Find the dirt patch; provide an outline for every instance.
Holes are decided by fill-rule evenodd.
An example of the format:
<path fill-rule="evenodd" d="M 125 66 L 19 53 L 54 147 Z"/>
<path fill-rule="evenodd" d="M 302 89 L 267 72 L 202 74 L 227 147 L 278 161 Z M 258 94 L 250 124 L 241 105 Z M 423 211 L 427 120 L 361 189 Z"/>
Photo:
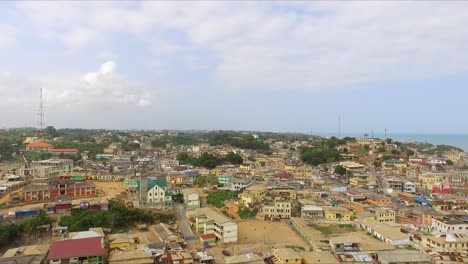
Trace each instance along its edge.
<path fill-rule="evenodd" d="M 235 203 L 234 201 L 224 201 L 225 207 L 225 208 L 221 210 L 225 210 L 232 218 L 233 216 L 236 221 L 240 221 L 242 220 L 238 214 L 238 207 Z"/>
<path fill-rule="evenodd" d="M 277 247 L 290 245 L 307 247 L 307 243 L 288 225 L 289 221 L 276 222 L 266 221 L 259 221 L 254 220 L 250 221 L 244 221 L 238 223 L 238 240 L 239 244 L 258 244 L 271 245 Z"/>

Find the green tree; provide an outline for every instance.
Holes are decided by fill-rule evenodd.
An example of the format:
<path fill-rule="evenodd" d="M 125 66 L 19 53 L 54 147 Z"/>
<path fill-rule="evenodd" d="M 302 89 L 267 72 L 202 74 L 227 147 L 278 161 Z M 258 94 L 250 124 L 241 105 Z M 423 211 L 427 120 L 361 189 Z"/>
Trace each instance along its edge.
<path fill-rule="evenodd" d="M 339 165 L 335 167 L 334 172 L 337 174 L 341 175 L 345 175 L 347 171 L 346 168 L 345 168 L 341 165 Z"/>
<path fill-rule="evenodd" d="M 452 160 L 448 159 L 447 158 L 446 163 L 447 165 L 452 166 L 454 165 Z"/>
<path fill-rule="evenodd" d="M 54 138 L 59 136 L 59 135 L 56 129 L 52 126 L 47 126 L 44 130 L 48 137 L 49 136 L 50 138 Z"/>
<path fill-rule="evenodd" d="M 184 197 L 182 193 L 177 193 L 179 194 L 174 195 L 174 202 L 179 203 L 183 203 L 184 201 Z"/>
<path fill-rule="evenodd" d="M 226 156 L 226 161 L 234 165 L 238 165 L 243 163 L 243 159 L 242 156 L 231 151 Z"/>

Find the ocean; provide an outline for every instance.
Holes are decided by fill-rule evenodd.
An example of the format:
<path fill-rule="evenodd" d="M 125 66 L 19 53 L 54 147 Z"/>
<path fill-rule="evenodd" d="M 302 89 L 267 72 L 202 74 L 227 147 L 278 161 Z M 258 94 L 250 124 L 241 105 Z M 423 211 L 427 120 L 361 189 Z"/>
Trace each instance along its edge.
<path fill-rule="evenodd" d="M 434 145 L 441 145 L 441 144 L 454 146 L 462 149 L 466 152 L 468 152 L 468 134 L 428 134 L 406 133 L 388 133 L 387 137 L 400 142 L 408 141 L 412 141 L 425 142 L 430 143 Z M 349 137 L 363 137 L 365 133 L 343 133 L 342 137 L 348 136 Z M 318 135 L 329 137 L 338 135 L 331 133 L 324 133 Z M 384 134 L 374 134 L 374 137 L 379 138 L 384 138 Z M 368 134 L 369 138 L 372 135 Z"/>

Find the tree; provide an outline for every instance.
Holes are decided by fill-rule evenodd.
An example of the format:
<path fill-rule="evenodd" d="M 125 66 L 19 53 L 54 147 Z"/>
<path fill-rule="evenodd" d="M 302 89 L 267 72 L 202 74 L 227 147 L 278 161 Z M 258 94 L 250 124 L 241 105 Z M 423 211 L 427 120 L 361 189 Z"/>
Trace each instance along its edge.
<path fill-rule="evenodd" d="M 345 175 L 347 170 L 342 165 L 338 165 L 337 167 L 336 165 L 334 172 L 337 174 L 341 175 Z"/>
<path fill-rule="evenodd" d="M 453 166 L 453 161 L 452 161 L 449 159 L 447 159 L 446 162 L 447 165 L 452 166 Z"/>
<path fill-rule="evenodd" d="M 406 152 L 408 156 L 414 156 L 415 154 L 416 153 L 412 150 L 408 149 Z"/>
<path fill-rule="evenodd" d="M 186 163 L 190 158 L 190 157 L 187 152 L 181 152 L 177 154 L 176 159 L 180 161 L 182 163 Z"/>
<path fill-rule="evenodd" d="M 239 154 L 235 154 L 235 153 L 231 151 L 226 156 L 226 161 L 234 165 L 242 164 L 243 162 L 243 158 Z"/>
<path fill-rule="evenodd" d="M 177 203 L 183 203 L 184 201 L 184 197 L 182 193 L 177 193 L 179 194 L 174 195 L 174 201 Z"/>
<path fill-rule="evenodd" d="M 44 130 L 47 135 L 52 138 L 54 138 L 58 136 L 60 134 L 58 134 L 56 129 L 52 126 L 47 126 Z"/>

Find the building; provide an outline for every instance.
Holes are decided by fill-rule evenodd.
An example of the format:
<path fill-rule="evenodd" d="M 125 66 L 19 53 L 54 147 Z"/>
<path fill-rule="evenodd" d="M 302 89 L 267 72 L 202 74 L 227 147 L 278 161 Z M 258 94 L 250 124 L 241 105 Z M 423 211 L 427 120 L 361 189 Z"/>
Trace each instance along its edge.
<path fill-rule="evenodd" d="M 220 175 L 219 177 L 218 175 L 218 181 L 219 183 L 224 185 L 227 184 L 231 184 L 233 176 Z"/>
<path fill-rule="evenodd" d="M 397 224 L 393 223 L 382 223 L 375 220 L 360 219 L 355 222 L 358 224 L 359 228 L 365 231 L 369 234 L 385 242 L 390 243 L 395 246 L 403 246 L 409 244 L 409 235 L 400 232 L 401 226 Z"/>
<path fill-rule="evenodd" d="M 189 209 L 193 209 L 200 208 L 200 200 L 198 192 L 194 190 L 186 189 L 182 189 L 183 199 L 184 197 L 184 203 L 185 207 Z"/>
<path fill-rule="evenodd" d="M 76 263 L 83 263 L 104 264 L 106 260 L 105 257 L 107 252 L 103 245 L 104 245 L 102 237 L 94 237 L 90 238 L 74 239 L 67 240 L 63 240 L 54 242 L 50 247 L 49 253 L 46 258 L 49 264 Z"/>
<path fill-rule="evenodd" d="M 363 187 L 367 185 L 367 180 L 362 178 L 356 177 L 354 177 L 349 179 L 349 183 L 351 187 Z"/>
<path fill-rule="evenodd" d="M 78 154 L 79 150 L 75 148 L 71 148 L 55 149 L 55 148 L 50 150 L 51 153 L 57 155 L 63 154 L 70 155 L 74 155 Z"/>
<path fill-rule="evenodd" d="M 160 161 L 161 165 L 162 168 L 165 169 L 169 169 L 176 166 L 179 166 L 179 161 L 175 159 L 174 160 L 170 159 L 165 159 Z"/>
<path fill-rule="evenodd" d="M 440 219 L 433 218 L 431 228 L 432 232 L 436 235 L 441 234 L 468 234 L 468 216 L 464 215 L 448 215 Z"/>
<path fill-rule="evenodd" d="M 366 202 L 377 206 L 382 206 L 391 204 L 391 200 L 390 198 L 383 195 L 376 194 L 372 193 L 373 194 L 368 194 L 367 197 Z"/>
<path fill-rule="evenodd" d="M 285 219 L 289 219 L 291 216 L 292 207 L 291 205 L 291 201 L 288 200 L 276 199 L 274 201 L 270 202 L 265 202 L 262 206 L 260 210 L 260 212 L 265 220 L 280 219 L 278 218 Z"/>
<path fill-rule="evenodd" d="M 163 206 L 172 206 L 172 194 L 167 191 L 167 183 L 166 178 L 152 178 L 148 177 L 140 180 L 142 181 L 138 181 L 136 190 L 140 193 L 140 197 L 143 203 L 152 204 Z"/>
<path fill-rule="evenodd" d="M 296 253 L 293 249 L 289 248 L 278 248 L 273 250 L 273 256 L 274 256 L 273 261 L 274 263 L 276 259 L 277 260 L 279 264 L 301 264 L 302 260 L 302 257 Z"/>
<path fill-rule="evenodd" d="M 27 151 L 44 152 L 50 152 L 53 146 L 52 145 L 45 142 L 33 142 L 26 145 L 26 149 Z"/>
<path fill-rule="evenodd" d="M 331 250 L 335 252 L 346 252 L 361 251 L 361 241 L 359 237 L 349 236 L 339 236 L 335 237 L 331 237 L 329 240 L 330 246 L 331 246 Z"/>
<path fill-rule="evenodd" d="M 211 208 L 200 208 L 194 210 L 193 215 L 195 222 L 195 228 L 196 232 L 203 234 L 212 234 L 216 235 L 216 239 L 219 243 L 223 244 L 230 243 L 234 243 L 238 241 L 238 228 L 237 223 L 233 220 L 225 216 Z"/>
<path fill-rule="evenodd" d="M 247 254 L 245 254 L 227 257 L 224 258 L 226 264 L 263 264 L 265 263 L 263 258 L 255 254 L 251 253 Z"/>
<path fill-rule="evenodd" d="M 117 155 L 112 157 L 111 163 L 114 165 L 127 165 L 131 163 L 131 155 Z"/>
<path fill-rule="evenodd" d="M 436 236 L 432 235 L 422 236 L 422 245 L 426 247 L 433 248 L 441 250 L 452 250 L 450 251 L 458 250 L 468 252 L 468 234 L 465 230 L 465 233 L 455 233 L 443 235 L 438 235 Z"/>
<path fill-rule="evenodd" d="M 177 185 L 185 185 L 189 183 L 189 176 L 188 176 L 185 174 L 171 174 L 166 176 L 166 181 L 172 184 Z"/>
<path fill-rule="evenodd" d="M 423 253 L 417 251 L 403 250 L 396 250 L 394 251 L 386 251 L 378 252 L 378 259 L 381 264 L 431 264 L 431 260 L 429 256 Z"/>
<path fill-rule="evenodd" d="M 412 194 L 416 193 L 416 187 L 415 183 L 407 181 L 406 181 L 404 182 L 403 182 L 401 187 L 401 191 L 405 193 L 412 193 Z"/>
<path fill-rule="evenodd" d="M 96 188 L 95 184 L 91 181 L 87 181 L 79 182 L 71 180 L 59 179 L 51 179 L 47 185 L 39 184 L 33 184 L 25 186 L 23 190 L 24 198 L 25 201 L 39 200 L 50 199 L 54 199 L 60 195 L 65 195 L 73 197 L 92 196 L 96 196 Z"/>
<path fill-rule="evenodd" d="M 351 221 L 351 212 L 345 208 L 341 207 L 337 207 L 325 206 L 323 207 L 324 215 L 325 219 L 331 221 Z"/>
<path fill-rule="evenodd" d="M 396 216 L 396 214 L 394 210 L 386 208 L 379 208 L 375 210 L 375 219 L 379 222 L 395 222 Z"/>
<path fill-rule="evenodd" d="M 252 205 L 260 202 L 263 201 L 268 193 L 268 189 L 266 185 L 262 184 L 256 184 L 246 188 L 238 197 L 239 197 L 239 204 L 241 204 L 247 207 L 249 207 Z"/>
<path fill-rule="evenodd" d="M 302 252 L 297 252 L 298 255 L 302 257 L 302 264 L 318 264 L 316 263 L 325 264 L 339 264 L 338 260 L 334 257 L 331 252 L 314 252 L 300 251 Z"/>
<path fill-rule="evenodd" d="M 245 189 L 254 183 L 251 179 L 246 178 L 242 178 L 234 177 L 230 185 L 231 186 L 230 189 L 234 191 L 237 191 Z"/>
<path fill-rule="evenodd" d="M 73 172 L 73 159 L 49 159 L 47 160 L 37 161 L 33 161 L 33 162 L 30 168 L 26 168 L 22 170 L 22 174 L 31 176 L 34 178 L 55 177 L 61 174 L 65 174 Z"/>
<path fill-rule="evenodd" d="M 135 244 L 134 240 L 131 236 L 126 233 L 118 233 L 114 234 L 110 234 L 107 236 L 110 250 L 117 248 L 121 249 L 126 248 L 130 248 Z"/>
<path fill-rule="evenodd" d="M 382 167 L 392 168 L 390 167 L 399 168 L 405 168 L 407 167 L 407 163 L 405 161 L 401 160 L 386 160 L 382 161 Z"/>
<path fill-rule="evenodd" d="M 291 217 L 290 220 L 290 224 L 293 230 L 303 238 L 310 246 L 310 250 L 317 251 L 327 251 L 331 249 L 330 244 L 329 246 L 328 239 L 321 232 L 312 227 L 308 225 L 307 221 L 302 218 Z"/>
<path fill-rule="evenodd" d="M 324 217 L 324 212 L 322 208 L 318 206 L 312 205 L 306 205 L 302 207 L 301 208 L 301 218 L 310 219 L 310 220 L 323 219 Z"/>

